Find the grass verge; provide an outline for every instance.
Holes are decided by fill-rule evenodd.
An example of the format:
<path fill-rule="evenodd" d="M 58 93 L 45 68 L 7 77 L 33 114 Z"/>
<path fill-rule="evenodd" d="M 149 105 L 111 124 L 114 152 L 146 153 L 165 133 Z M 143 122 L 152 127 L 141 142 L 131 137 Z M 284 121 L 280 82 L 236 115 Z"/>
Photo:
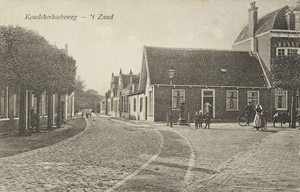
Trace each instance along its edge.
<path fill-rule="evenodd" d="M 0 158 L 1 158 L 18 154 L 39 148 L 42 148 L 56 143 L 74 136 L 82 131 L 86 128 L 86 124 L 85 119 L 81 118 L 75 118 L 67 121 L 65 126 L 62 128 L 56 129 L 49 131 L 45 129 L 41 128 L 41 133 L 34 133 L 29 136 L 17 136 L 19 135 L 9 136 L 4 138 L 0 138 Z"/>

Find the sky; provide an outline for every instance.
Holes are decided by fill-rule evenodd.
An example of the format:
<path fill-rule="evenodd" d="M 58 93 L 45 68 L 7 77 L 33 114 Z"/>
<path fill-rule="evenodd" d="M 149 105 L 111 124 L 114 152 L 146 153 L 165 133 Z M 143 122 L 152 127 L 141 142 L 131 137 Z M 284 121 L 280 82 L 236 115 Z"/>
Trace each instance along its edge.
<path fill-rule="evenodd" d="M 96 90 L 100 95 L 104 95 L 109 89 L 112 73 L 117 76 L 121 68 L 123 74 L 128 74 L 131 69 L 134 74 L 138 74 L 141 70 L 143 51 L 144 46 L 187 48 L 222 49 L 231 49 L 233 43 L 241 31 L 248 22 L 248 10 L 253 0 L 50 0 L 0 0 L 0 19 L 1 25 L 21 26 L 36 31 L 48 40 L 50 44 L 54 44 L 62 50 L 68 43 L 68 53 L 76 60 L 77 74 L 84 81 L 86 88 Z M 286 5 L 295 5 L 297 0 L 256 0 L 259 18 Z M 39 15 L 47 17 L 35 19 L 33 18 Z M 103 16 L 110 18 L 105 20 Z M 68 16 L 63 18 L 60 16 Z"/>

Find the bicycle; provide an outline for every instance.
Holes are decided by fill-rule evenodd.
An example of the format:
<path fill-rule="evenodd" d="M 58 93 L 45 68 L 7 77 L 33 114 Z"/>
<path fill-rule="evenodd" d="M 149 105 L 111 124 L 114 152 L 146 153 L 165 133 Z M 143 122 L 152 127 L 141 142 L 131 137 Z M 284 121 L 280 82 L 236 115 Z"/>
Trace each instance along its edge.
<path fill-rule="evenodd" d="M 242 115 L 238 116 L 238 119 L 237 117 L 239 125 L 242 126 L 246 126 L 247 124 L 247 122 L 253 122 L 253 118 L 249 117 L 245 114 L 246 115 Z"/>

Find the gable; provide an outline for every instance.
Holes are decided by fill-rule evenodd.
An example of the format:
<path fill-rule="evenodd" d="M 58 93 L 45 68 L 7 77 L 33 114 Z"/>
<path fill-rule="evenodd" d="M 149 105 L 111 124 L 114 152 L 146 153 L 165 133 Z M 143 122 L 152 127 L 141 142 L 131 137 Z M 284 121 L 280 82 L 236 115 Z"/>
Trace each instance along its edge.
<path fill-rule="evenodd" d="M 258 23 L 257 28 L 255 32 L 255 36 L 269 31 L 273 29 L 280 30 L 287 30 L 288 28 L 285 18 L 285 11 L 290 7 L 286 6 L 282 8 L 268 14 L 258 19 Z M 236 40 L 235 40 L 234 44 L 245 40 L 250 38 L 249 30 L 248 29 L 248 25 L 246 25 L 240 33 Z"/>

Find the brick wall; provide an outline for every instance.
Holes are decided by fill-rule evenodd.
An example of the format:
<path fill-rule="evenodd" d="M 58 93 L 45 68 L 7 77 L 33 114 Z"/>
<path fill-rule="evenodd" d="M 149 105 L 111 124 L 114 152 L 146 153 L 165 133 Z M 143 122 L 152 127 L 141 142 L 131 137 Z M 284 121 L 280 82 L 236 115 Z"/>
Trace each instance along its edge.
<path fill-rule="evenodd" d="M 170 87 L 155 87 L 154 96 L 154 121 L 166 121 L 166 114 L 169 110 L 170 104 L 170 93 L 171 95 Z"/>
<path fill-rule="evenodd" d="M 259 90 L 259 101 L 265 110 L 271 111 L 272 107 L 274 107 L 274 93 L 273 89 L 268 90 L 264 88 L 262 89 L 238 89 L 239 96 L 238 102 L 239 110 L 237 111 L 226 111 L 226 90 L 237 90 L 237 89 L 217 88 L 213 88 L 215 91 L 215 119 L 222 121 L 235 121 L 239 115 L 244 113 L 244 108 L 247 104 L 247 90 Z M 170 105 L 170 96 L 171 92 L 169 87 L 155 87 L 155 106 L 154 111 L 155 117 L 155 121 L 166 121 L 166 114 L 168 113 Z M 195 111 L 201 110 L 202 89 L 206 89 L 199 87 L 186 87 L 176 86 L 176 89 L 185 89 L 185 98 L 186 106 L 184 115 L 186 120 L 188 117 L 189 112 L 192 121 Z M 176 122 L 178 118 L 178 111 L 173 109 L 173 121 Z"/>

